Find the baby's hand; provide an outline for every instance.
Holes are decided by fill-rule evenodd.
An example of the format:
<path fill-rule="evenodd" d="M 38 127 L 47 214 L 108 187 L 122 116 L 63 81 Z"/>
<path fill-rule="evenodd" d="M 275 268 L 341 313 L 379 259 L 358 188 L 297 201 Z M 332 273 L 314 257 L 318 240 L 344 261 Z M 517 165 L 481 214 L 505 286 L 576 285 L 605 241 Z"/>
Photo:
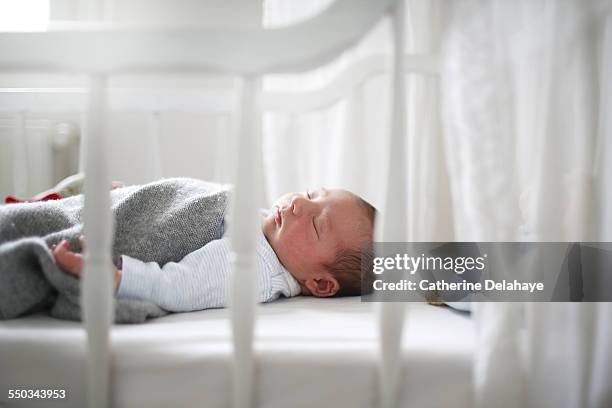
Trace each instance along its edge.
<path fill-rule="evenodd" d="M 83 255 L 70 250 L 70 245 L 68 241 L 63 240 L 58 244 L 51 247 L 56 264 L 64 271 L 80 279 L 84 263 Z M 121 278 L 121 271 L 114 266 L 113 265 L 114 285 L 114 292 L 117 292 Z M 83 250 L 85 246 L 84 237 L 79 238 Z"/>
<path fill-rule="evenodd" d="M 80 253 L 77 253 L 70 250 L 70 245 L 68 241 L 62 240 L 58 245 L 54 245 L 51 247 L 56 264 L 64 271 L 73 275 L 78 278 L 80 277 L 83 267 L 84 262 L 83 257 Z"/>

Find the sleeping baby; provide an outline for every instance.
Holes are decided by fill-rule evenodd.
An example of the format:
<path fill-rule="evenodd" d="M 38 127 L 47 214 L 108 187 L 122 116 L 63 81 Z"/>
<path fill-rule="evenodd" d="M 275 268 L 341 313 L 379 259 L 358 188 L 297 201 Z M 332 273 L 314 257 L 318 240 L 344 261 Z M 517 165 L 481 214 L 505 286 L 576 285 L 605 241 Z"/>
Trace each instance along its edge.
<path fill-rule="evenodd" d="M 270 302 L 282 296 L 289 297 L 300 295 L 322 297 L 359 295 L 361 291 L 361 265 L 362 249 L 372 245 L 376 210 L 359 196 L 345 190 L 321 188 L 304 192 L 287 194 L 280 197 L 270 209 L 262 212 L 261 232 L 256 245 L 257 265 L 258 302 Z M 222 221 L 219 237 L 192 251 L 178 261 L 165 263 L 147 262 L 122 253 L 114 268 L 116 298 L 150 301 L 167 311 L 182 312 L 227 306 L 228 280 L 230 269 L 230 239 L 222 233 L 227 229 L 227 221 Z M 83 257 L 66 239 L 51 245 L 53 258 L 58 267 L 69 275 L 80 277 L 84 262 Z M 81 247 L 85 244 L 81 237 Z"/>

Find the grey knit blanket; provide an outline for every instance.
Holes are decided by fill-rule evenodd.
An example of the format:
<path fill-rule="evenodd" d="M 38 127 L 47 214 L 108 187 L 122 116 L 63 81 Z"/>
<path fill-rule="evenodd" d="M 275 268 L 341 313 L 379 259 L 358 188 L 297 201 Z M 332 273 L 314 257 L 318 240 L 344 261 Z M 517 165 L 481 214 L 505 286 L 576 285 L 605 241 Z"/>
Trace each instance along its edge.
<path fill-rule="evenodd" d="M 0 319 L 9 319 L 32 313 L 47 311 L 58 319 L 81 320 L 79 285 L 79 280 L 59 269 L 54 262 L 50 246 L 64 239 L 69 239 L 72 248 L 81 249 L 78 240 L 82 230 L 83 194 L 61 200 L 0 206 Z M 222 226 L 229 194 L 226 186 L 188 178 L 163 179 L 163 180 L 144 185 L 116 189 L 111 192 L 112 213 L 115 220 L 115 226 L 112 256 L 115 263 L 123 253 L 145 262 L 158 262 L 161 266 L 168 262 L 178 262 L 189 253 L 222 236 Z M 140 323 L 148 318 L 161 316 L 168 313 L 151 302 L 140 300 L 119 298 L 114 301 L 116 323 Z"/>

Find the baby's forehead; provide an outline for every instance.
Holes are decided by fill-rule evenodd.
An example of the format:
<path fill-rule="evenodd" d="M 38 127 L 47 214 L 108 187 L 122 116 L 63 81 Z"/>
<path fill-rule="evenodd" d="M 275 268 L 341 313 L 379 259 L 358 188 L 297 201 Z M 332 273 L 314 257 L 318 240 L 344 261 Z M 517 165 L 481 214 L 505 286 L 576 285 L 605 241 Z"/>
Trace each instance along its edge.
<path fill-rule="evenodd" d="M 345 231 L 357 230 L 360 231 L 364 228 L 362 224 L 367 224 L 367 212 L 359 202 L 359 198 L 352 193 L 345 190 L 331 190 L 329 198 L 328 214 L 333 219 L 335 224 L 339 223 L 343 224 Z"/>
<path fill-rule="evenodd" d="M 332 203 L 345 208 L 346 209 L 348 208 L 357 210 L 361 208 L 360 207 L 359 200 L 357 196 L 349 191 L 341 189 L 332 189 L 328 190 L 325 190 Z"/>

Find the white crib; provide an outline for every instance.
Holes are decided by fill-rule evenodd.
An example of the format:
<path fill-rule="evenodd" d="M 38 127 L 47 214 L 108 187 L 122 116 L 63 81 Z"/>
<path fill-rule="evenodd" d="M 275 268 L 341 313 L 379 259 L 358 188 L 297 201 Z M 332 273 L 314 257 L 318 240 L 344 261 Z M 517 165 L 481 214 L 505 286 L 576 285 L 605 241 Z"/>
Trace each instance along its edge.
<path fill-rule="evenodd" d="M 108 110 L 129 108 L 149 112 L 154 161 L 149 173 L 151 178 L 160 177 L 159 117 L 168 108 L 187 109 L 219 115 L 236 115 L 238 126 L 238 155 L 233 213 L 234 273 L 230 308 L 233 350 L 231 398 L 233 407 L 257 406 L 254 390 L 255 376 L 259 369 L 254 353 L 254 338 L 256 314 L 254 286 L 255 250 L 256 210 L 263 197 L 260 129 L 262 111 L 303 112 L 331 104 L 367 78 L 393 68 L 392 136 L 389 153 L 386 206 L 377 233 L 377 241 L 406 241 L 405 163 L 404 159 L 405 107 L 404 78 L 406 71 L 435 76 L 438 71 L 437 55 L 404 55 L 404 6 L 402 0 L 340 0 L 315 18 L 292 27 L 274 30 L 203 27 L 149 27 L 104 23 L 102 13 L 92 7 L 93 22 L 62 26 L 47 32 L 7 33 L 0 34 L 0 49 L 11 51 L 0 53 L 0 70 L 77 72 L 88 74 L 91 80 L 88 88 L 21 90 L 10 89 L 0 92 L 1 111 L 14 113 L 19 136 L 23 134 L 25 109 L 42 111 L 65 110 L 82 113 L 82 124 L 85 131 L 81 162 L 86 175 L 85 233 L 89 242 L 82 298 L 88 350 L 88 406 L 108 408 L 113 400 L 109 377 L 113 369 L 112 303 L 109 249 L 112 229 L 107 187 L 109 180 L 106 156 L 110 153 L 105 133 L 104 117 Z M 330 60 L 356 42 L 384 13 L 392 13 L 395 56 L 391 62 L 381 55 L 368 58 L 352 66 L 326 89 L 305 94 L 261 94 L 262 74 L 297 72 L 318 66 Z M 119 90 L 106 91 L 108 75 L 140 72 L 220 72 L 238 75 L 239 100 L 233 100 L 231 95 L 159 97 L 149 91 L 123 93 Z M 397 406 L 402 388 L 416 390 L 403 384 L 401 352 L 405 304 L 385 303 L 379 309 L 379 367 L 375 390 L 368 404 L 388 408 Z M 452 348 L 458 353 L 441 356 L 462 358 L 460 367 L 469 366 L 472 343 L 469 319 L 411 306 L 441 324 L 456 328 L 461 335 Z M 436 340 L 422 334 L 426 329 L 423 318 L 416 318 L 414 341 L 419 345 Z M 261 309 L 264 314 L 283 307 L 299 309 L 298 303 L 287 301 Z M 465 378 L 464 390 L 456 390 L 455 398 L 469 400 L 469 378 Z M 58 91 L 69 95 L 63 107 L 55 104 L 51 96 Z M 364 312 L 367 306 L 344 300 L 346 310 Z M 423 391 L 418 400 L 423 407 L 427 404 L 427 387 Z M 130 330 L 122 329 L 124 344 L 129 346 Z M 222 311 L 209 311 L 207 316 L 224 316 Z M 218 168 L 218 175 L 227 174 L 227 169 Z M 431 351 L 428 358 L 441 358 Z M 160 333 L 151 329 L 150 337 Z M 459 369 L 454 375 L 467 374 Z M 421 369 L 429 363 L 421 360 Z M 308 307 L 317 308 L 307 300 Z"/>

